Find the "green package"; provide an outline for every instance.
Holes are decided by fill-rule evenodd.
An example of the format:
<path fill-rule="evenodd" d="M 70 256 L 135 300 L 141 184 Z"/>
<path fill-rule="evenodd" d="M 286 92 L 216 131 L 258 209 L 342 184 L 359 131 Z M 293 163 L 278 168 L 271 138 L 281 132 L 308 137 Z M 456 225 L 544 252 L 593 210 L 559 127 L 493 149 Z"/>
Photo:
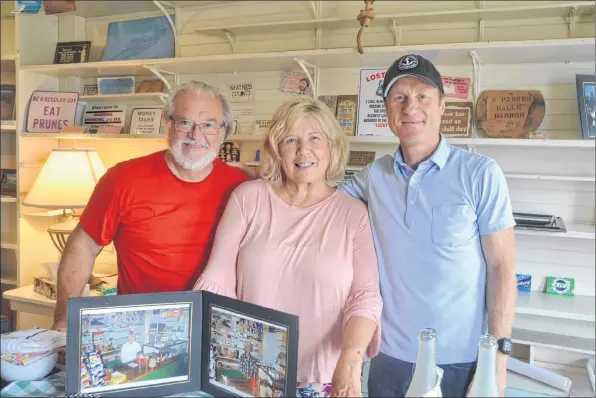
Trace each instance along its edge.
<path fill-rule="evenodd" d="M 546 293 L 550 294 L 554 294 L 570 296 L 574 295 L 575 282 L 575 278 L 571 278 L 553 277 L 550 276 L 546 278 Z"/>

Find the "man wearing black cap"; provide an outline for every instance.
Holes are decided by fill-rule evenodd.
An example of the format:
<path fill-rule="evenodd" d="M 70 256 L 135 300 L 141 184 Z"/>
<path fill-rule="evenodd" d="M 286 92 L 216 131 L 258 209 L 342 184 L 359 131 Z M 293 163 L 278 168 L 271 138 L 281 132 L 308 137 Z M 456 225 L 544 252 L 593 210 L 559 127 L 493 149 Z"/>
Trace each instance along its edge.
<path fill-rule="evenodd" d="M 371 361 L 368 386 L 370 396 L 405 396 L 411 382 L 417 355 L 419 330 L 432 327 L 436 332 L 436 362 L 444 371 L 441 386 L 443 396 L 464 397 L 474 376 L 480 335 L 487 332 L 498 338 L 497 374 L 501 395 L 505 389 L 507 356 L 510 351 L 510 336 L 515 311 L 516 287 L 513 225 L 514 221 L 507 186 L 503 173 L 495 161 L 450 145 L 440 133 L 441 117 L 445 109 L 444 89 L 440 73 L 430 61 L 419 55 L 411 54 L 399 58 L 385 73 L 381 94 L 386 108 L 389 127 L 400 140 L 400 146 L 394 155 L 384 155 L 338 188 L 367 203 L 377 252 L 383 301 L 381 353 Z"/>

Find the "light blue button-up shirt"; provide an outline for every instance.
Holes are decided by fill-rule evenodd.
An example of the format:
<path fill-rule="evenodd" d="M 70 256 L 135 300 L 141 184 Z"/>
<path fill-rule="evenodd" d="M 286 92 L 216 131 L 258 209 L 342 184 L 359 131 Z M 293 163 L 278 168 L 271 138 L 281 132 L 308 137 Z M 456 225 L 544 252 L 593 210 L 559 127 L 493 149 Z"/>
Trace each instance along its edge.
<path fill-rule="evenodd" d="M 450 145 L 442 135 L 440 144 L 431 157 L 414 170 L 405 163 L 400 149 L 393 155 L 382 156 L 338 188 L 367 203 L 377 253 L 383 302 L 381 351 L 385 354 L 412 363 L 416 362 L 419 330 L 423 328 L 434 328 L 437 333 L 436 353 L 438 364 L 450 364 L 476 361 L 479 336 L 487 331 L 485 296 L 486 264 L 481 245 L 480 237 L 515 225 L 507 185 L 502 171 L 494 160 Z"/>

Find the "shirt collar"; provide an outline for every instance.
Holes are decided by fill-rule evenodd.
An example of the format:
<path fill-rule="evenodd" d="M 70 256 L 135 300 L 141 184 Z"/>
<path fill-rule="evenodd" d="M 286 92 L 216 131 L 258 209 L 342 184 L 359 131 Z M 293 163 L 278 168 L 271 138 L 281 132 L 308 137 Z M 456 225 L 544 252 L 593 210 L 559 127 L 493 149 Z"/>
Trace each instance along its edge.
<path fill-rule="evenodd" d="M 428 160 L 432 161 L 434 163 L 441 169 L 445 166 L 451 151 L 450 145 L 447 142 L 443 134 L 440 134 L 440 140 L 439 144 L 437 148 Z M 403 167 L 407 166 L 404 159 L 400 146 L 395 153 L 394 157 L 396 162 Z"/>

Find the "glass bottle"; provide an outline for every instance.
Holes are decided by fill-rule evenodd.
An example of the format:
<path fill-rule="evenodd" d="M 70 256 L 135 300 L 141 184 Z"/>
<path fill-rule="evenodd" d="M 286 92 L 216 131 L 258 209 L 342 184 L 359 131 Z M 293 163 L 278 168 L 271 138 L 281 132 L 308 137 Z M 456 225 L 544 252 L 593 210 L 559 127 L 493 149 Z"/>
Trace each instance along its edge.
<path fill-rule="evenodd" d="M 479 345 L 479 352 L 476 372 L 473 381 L 473 383 L 468 394 L 468 397 L 500 397 L 496 373 L 497 341 L 495 337 L 489 334 L 485 334 L 480 336 Z"/>
<path fill-rule="evenodd" d="M 419 331 L 419 338 L 418 355 L 412 380 L 410 385 L 406 393 L 406 397 L 421 397 L 435 387 L 437 382 L 436 357 L 435 349 L 436 337 L 436 333 L 434 329 L 426 328 Z"/>

